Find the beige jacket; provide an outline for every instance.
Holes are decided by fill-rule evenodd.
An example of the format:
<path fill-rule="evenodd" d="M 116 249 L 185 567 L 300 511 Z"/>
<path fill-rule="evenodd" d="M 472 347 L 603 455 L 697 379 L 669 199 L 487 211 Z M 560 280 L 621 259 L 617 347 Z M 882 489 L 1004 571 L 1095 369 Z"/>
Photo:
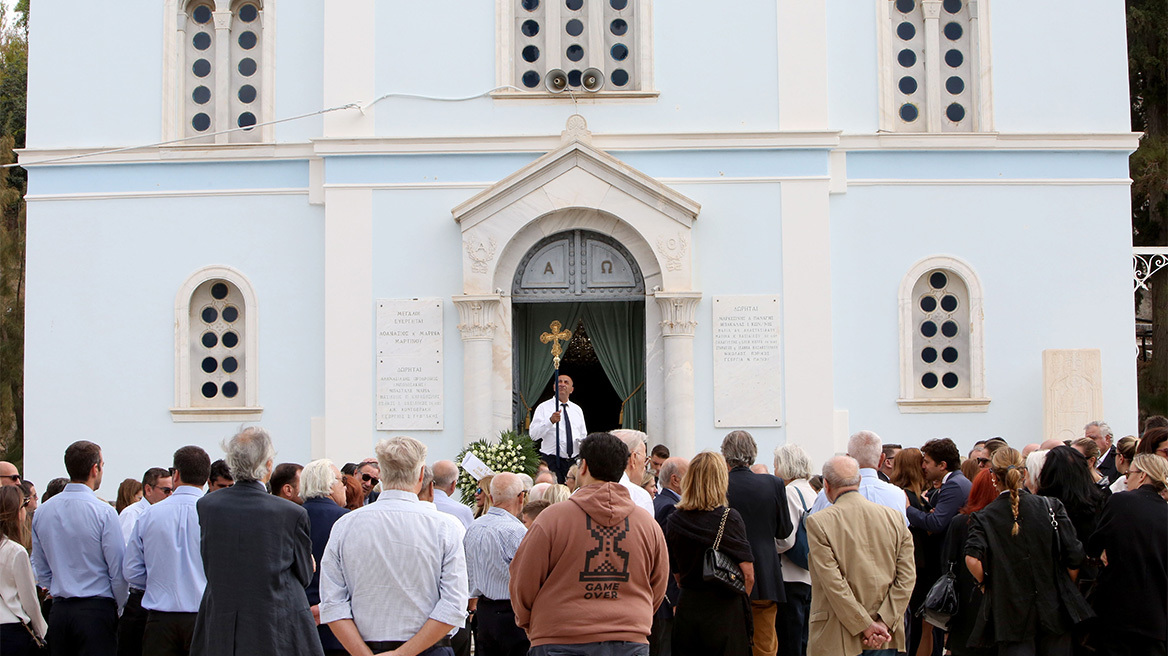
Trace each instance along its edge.
<path fill-rule="evenodd" d="M 806 521 L 810 553 L 812 591 L 809 621 L 809 656 L 855 656 L 864 650 L 862 633 L 874 621 L 880 618 L 889 628 L 893 641 L 880 647 L 905 651 L 905 635 L 903 621 L 916 578 L 912 538 L 901 515 L 889 508 L 870 502 L 859 494 L 849 492 L 840 496 L 832 506 L 809 516 Z"/>

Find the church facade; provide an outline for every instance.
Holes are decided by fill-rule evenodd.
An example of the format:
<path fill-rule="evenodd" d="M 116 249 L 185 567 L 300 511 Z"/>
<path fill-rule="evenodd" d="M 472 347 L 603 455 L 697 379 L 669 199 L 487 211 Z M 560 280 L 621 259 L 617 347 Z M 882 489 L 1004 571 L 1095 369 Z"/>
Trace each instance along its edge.
<path fill-rule="evenodd" d="M 97 5 L 39 5 L 31 16 L 27 144 L 28 197 L 25 419 L 27 476 L 38 482 L 60 474 L 63 448 L 78 438 L 101 443 L 113 482 L 168 462 L 176 447 L 197 443 L 212 452 L 244 423 L 268 427 L 284 461 L 357 461 L 382 437 L 408 433 L 429 444 L 432 459 L 452 456 L 466 443 L 524 427 L 531 407 L 550 394 L 554 333 L 592 428 L 637 427 L 681 456 L 712 448 L 733 428 L 752 431 L 763 463 L 780 443 L 800 443 L 818 466 L 861 427 L 908 446 L 946 435 L 963 447 L 997 434 L 1018 445 L 1078 431 L 1087 420 L 1106 419 L 1120 436 L 1137 430 L 1128 158 L 1139 138 L 1130 132 L 1124 7 L 1076 0 L 1059 8 L 991 0 L 754 0 L 705 6 L 637 0 L 433 0 L 409 4 L 369 0 L 166 0 L 113 12 Z"/>

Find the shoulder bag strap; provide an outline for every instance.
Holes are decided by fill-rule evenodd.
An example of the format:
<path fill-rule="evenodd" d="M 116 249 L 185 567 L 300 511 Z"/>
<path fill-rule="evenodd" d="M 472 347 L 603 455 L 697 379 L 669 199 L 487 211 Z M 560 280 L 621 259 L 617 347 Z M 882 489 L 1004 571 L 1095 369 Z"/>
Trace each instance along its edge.
<path fill-rule="evenodd" d="M 798 496 L 803 510 L 805 515 L 807 513 L 808 509 L 806 505 L 804 497 L 801 492 L 797 487 L 791 486 L 796 492 Z"/>
<path fill-rule="evenodd" d="M 723 533 L 725 525 L 730 509 L 731 508 L 727 507 L 722 517 L 719 529 L 713 548 L 716 552 L 718 550 Z"/>

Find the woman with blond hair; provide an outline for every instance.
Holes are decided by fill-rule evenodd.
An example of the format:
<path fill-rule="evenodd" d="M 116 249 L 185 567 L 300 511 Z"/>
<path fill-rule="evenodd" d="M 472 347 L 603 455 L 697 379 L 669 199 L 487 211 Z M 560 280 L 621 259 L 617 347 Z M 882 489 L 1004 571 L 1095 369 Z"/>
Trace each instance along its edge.
<path fill-rule="evenodd" d="M 997 646 L 999 654 L 1071 654 L 1071 631 L 1076 624 L 1091 616 L 1091 611 L 1072 581 L 1085 559 L 1084 551 L 1062 503 L 1057 498 L 1046 498 L 1028 493 L 1022 487 L 1025 471 L 1022 456 L 1017 450 L 1007 447 L 997 450 L 991 458 L 990 471 L 999 496 L 982 510 L 970 515 L 965 554 L 965 562 L 973 578 L 984 590 L 983 607 L 971 632 L 970 644 L 974 646 Z"/>
<path fill-rule="evenodd" d="M 474 516 L 476 519 L 486 514 L 492 504 L 490 494 L 490 484 L 494 477 L 493 475 L 488 475 L 479 480 L 477 486 L 474 497 L 475 503 Z"/>
<path fill-rule="evenodd" d="M 1168 486 L 1168 461 L 1153 454 L 1137 454 L 1127 469 L 1127 491 L 1112 495 L 1105 506 L 1096 531 L 1088 542 L 1088 554 L 1101 557 L 1103 562 L 1093 600 L 1099 619 L 1097 626 L 1106 628 L 1096 637 L 1096 646 L 1103 654 L 1165 654 L 1168 647 L 1168 586 L 1164 585 L 1168 578 L 1168 504 L 1160 495 Z"/>
<path fill-rule="evenodd" d="M 552 504 L 568 500 L 571 495 L 571 493 L 566 485 L 562 484 L 557 484 L 549 487 L 544 493 L 542 498 Z"/>
<path fill-rule="evenodd" d="M 16 486 L 0 486 L 0 650 L 5 656 L 35 653 L 33 634 L 42 639 L 46 635 L 47 626 L 40 609 L 28 552 L 25 544 L 28 540 L 25 533 L 26 502 L 20 488 Z"/>
<path fill-rule="evenodd" d="M 740 564 L 748 593 L 754 585 L 753 557 L 742 518 L 736 510 L 729 508 L 726 496 L 728 485 L 728 467 L 722 455 L 714 452 L 703 452 L 694 457 L 682 482 L 681 500 L 667 521 L 665 531 L 671 570 L 681 589 L 672 629 L 672 653 L 679 656 L 694 655 L 744 656 L 751 653 L 751 636 L 753 632 L 749 597 L 726 589 L 719 583 L 704 580 L 702 575 L 705 552 L 717 543 L 720 551 Z"/>

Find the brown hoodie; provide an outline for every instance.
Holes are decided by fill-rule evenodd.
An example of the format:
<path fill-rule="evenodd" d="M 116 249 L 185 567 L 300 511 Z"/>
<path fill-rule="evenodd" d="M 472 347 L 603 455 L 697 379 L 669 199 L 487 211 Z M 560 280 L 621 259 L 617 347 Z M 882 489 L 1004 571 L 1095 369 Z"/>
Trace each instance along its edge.
<path fill-rule="evenodd" d="M 510 595 L 518 626 L 526 630 L 532 646 L 615 641 L 647 643 L 655 610 L 664 597 L 669 570 L 667 549 L 662 532 L 653 517 L 633 503 L 627 489 L 618 483 L 608 482 L 581 487 L 567 502 L 556 503 L 543 511 L 525 536 L 511 564 Z"/>

